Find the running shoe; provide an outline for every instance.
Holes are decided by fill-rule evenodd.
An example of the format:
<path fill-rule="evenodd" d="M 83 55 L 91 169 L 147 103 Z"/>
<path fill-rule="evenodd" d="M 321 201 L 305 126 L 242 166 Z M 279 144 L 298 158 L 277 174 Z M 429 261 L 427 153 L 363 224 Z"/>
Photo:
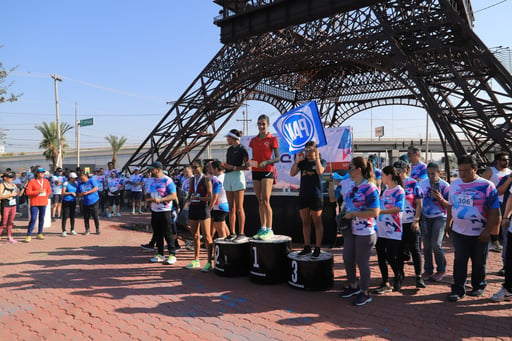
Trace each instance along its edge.
<path fill-rule="evenodd" d="M 502 252 L 503 248 L 499 241 L 498 240 L 491 242 L 489 249 L 489 251 L 495 252 L 500 253 L 498 252 Z"/>
<path fill-rule="evenodd" d="M 119 213 L 117 213 L 117 217 L 121 217 L 121 214 Z"/>
<path fill-rule="evenodd" d="M 188 269 L 196 269 L 201 267 L 200 262 L 199 260 L 194 260 L 190 262 L 185 268 Z"/>
<path fill-rule="evenodd" d="M 430 279 L 436 282 L 440 282 L 443 278 L 445 273 L 443 272 L 436 272 L 435 274 L 430 277 Z"/>
<path fill-rule="evenodd" d="M 500 302 L 506 300 L 512 300 L 512 292 L 508 291 L 506 288 L 502 287 L 500 290 L 491 297 L 491 301 L 496 302 Z"/>
<path fill-rule="evenodd" d="M 376 294 L 381 294 L 388 293 L 392 292 L 392 287 L 387 283 L 383 283 L 373 292 Z"/>
<path fill-rule="evenodd" d="M 111 212 L 110 214 L 109 212 L 107 215 L 108 218 L 111 218 L 112 216 Z"/>
<path fill-rule="evenodd" d="M 10 238 L 6 241 L 9 243 L 17 243 L 17 241 L 15 239 L 11 238 Z"/>
<path fill-rule="evenodd" d="M 340 297 L 343 298 L 349 298 L 353 296 L 358 295 L 361 291 L 359 287 L 355 288 L 347 287 L 341 292 Z"/>
<path fill-rule="evenodd" d="M 67 232 L 65 231 L 62 232 L 62 237 L 66 237 L 67 236 Z"/>
<path fill-rule="evenodd" d="M 42 240 L 46 239 L 45 238 L 43 234 L 38 234 L 37 237 L 37 239 Z"/>
<path fill-rule="evenodd" d="M 261 235 L 265 234 L 267 230 L 265 227 L 261 227 L 260 230 L 251 238 L 258 240 L 260 239 Z"/>
<path fill-rule="evenodd" d="M 77 233 L 73 230 L 71 230 L 70 234 L 73 235 L 77 235 Z"/>
<path fill-rule="evenodd" d="M 90 234 L 89 230 L 86 230 L 84 234 L 85 236 L 86 234 L 86 236 Z"/>
<path fill-rule="evenodd" d="M 274 237 L 274 234 L 272 229 L 267 229 L 265 233 L 261 235 L 260 235 L 259 239 L 262 240 L 266 240 L 270 239 Z"/>
<path fill-rule="evenodd" d="M 233 239 L 233 242 L 238 243 L 242 242 L 248 238 L 244 235 L 246 234 L 240 234 L 236 236 L 237 237 Z"/>
<path fill-rule="evenodd" d="M 29 243 L 31 240 L 31 236 L 27 236 L 24 241 L 25 243 Z"/>
<path fill-rule="evenodd" d="M 426 272 L 425 270 L 421 276 L 424 281 L 425 279 L 425 281 L 430 279 L 433 275 L 433 273 L 431 272 Z"/>
<path fill-rule="evenodd" d="M 426 285 L 424 281 L 421 276 L 417 276 L 416 279 L 416 288 L 426 288 Z"/>
<path fill-rule="evenodd" d="M 352 304 L 356 306 L 361 306 L 369 303 L 373 300 L 372 299 L 370 295 L 363 294 L 365 293 L 360 292 L 357 296 L 352 303 Z"/>
<path fill-rule="evenodd" d="M 213 268 L 211 262 L 207 262 L 205 266 L 200 270 L 203 272 L 211 272 L 209 271 L 213 270 Z"/>
<path fill-rule="evenodd" d="M 236 234 L 230 234 L 229 236 L 225 237 L 225 240 L 230 241 L 230 240 L 234 240 L 238 237 L 237 236 Z"/>
<path fill-rule="evenodd" d="M 165 260 L 165 264 L 171 265 L 175 263 L 176 263 L 177 259 L 174 255 L 170 255 L 166 261 Z"/>
<path fill-rule="evenodd" d="M 154 251 L 154 247 L 150 246 L 150 244 L 142 244 L 140 245 L 143 250 L 148 251 Z"/>
<path fill-rule="evenodd" d="M 321 252 L 320 247 L 315 247 L 315 248 L 312 254 L 312 257 L 317 258 L 315 257 L 319 257 Z"/>
<path fill-rule="evenodd" d="M 298 253 L 298 256 L 304 256 L 310 253 L 311 253 L 311 247 L 309 245 L 305 245 L 307 246 L 304 246 L 303 250 Z"/>
<path fill-rule="evenodd" d="M 132 210 L 131 214 L 134 215 L 136 214 L 135 210 Z"/>
<path fill-rule="evenodd" d="M 157 254 L 156 256 L 150 259 L 151 262 L 156 263 L 160 263 L 165 262 L 165 256 L 164 256 Z"/>

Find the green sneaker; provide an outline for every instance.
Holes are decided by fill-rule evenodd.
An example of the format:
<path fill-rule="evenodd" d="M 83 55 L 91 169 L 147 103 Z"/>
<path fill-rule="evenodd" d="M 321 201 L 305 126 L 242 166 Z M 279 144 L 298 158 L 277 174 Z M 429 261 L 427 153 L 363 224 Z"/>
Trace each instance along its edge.
<path fill-rule="evenodd" d="M 258 238 L 261 240 L 267 240 L 274 237 L 274 234 L 272 229 L 267 229 L 267 231 Z"/>
<path fill-rule="evenodd" d="M 177 260 L 175 256 L 173 255 L 169 255 L 168 259 L 164 262 L 165 264 L 172 265 L 172 264 L 176 263 Z"/>
<path fill-rule="evenodd" d="M 184 268 L 189 269 L 194 269 L 199 268 L 201 267 L 200 262 L 199 260 L 194 260 L 192 261 Z"/>
<path fill-rule="evenodd" d="M 262 235 L 266 233 L 266 228 L 262 227 L 260 229 L 252 238 L 257 240 L 261 238 Z"/>
<path fill-rule="evenodd" d="M 213 268 L 211 264 L 211 262 L 207 262 L 205 266 L 203 267 L 201 271 L 204 272 L 211 272 L 209 271 L 213 270 Z"/>

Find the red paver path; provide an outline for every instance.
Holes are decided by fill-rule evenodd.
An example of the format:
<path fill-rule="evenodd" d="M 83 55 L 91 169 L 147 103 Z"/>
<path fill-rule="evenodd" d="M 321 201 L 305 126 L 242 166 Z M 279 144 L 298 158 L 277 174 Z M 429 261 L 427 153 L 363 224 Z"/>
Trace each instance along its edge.
<path fill-rule="evenodd" d="M 15 236 L 19 243 L 12 245 L 5 243 L 5 236 L 0 243 L 0 340 L 138 340 L 166 339 L 175 340 L 317 340 L 323 339 L 390 340 L 463 340 L 512 339 L 512 302 L 492 303 L 488 298 L 499 289 L 503 278 L 496 275 L 501 265 L 500 254 L 490 252 L 488 266 L 488 290 L 481 298 L 467 297 L 457 303 L 445 302 L 451 280 L 453 251 L 447 242 L 448 276 L 440 283 L 428 283 L 428 288 L 417 291 L 414 286 L 412 266 L 406 266 L 406 280 L 403 292 L 373 297 L 373 302 L 367 306 L 353 307 L 349 301 L 337 297 L 345 277 L 340 249 L 330 250 L 335 256 L 335 287 L 328 292 L 307 292 L 291 288 L 287 284 L 269 285 L 254 284 L 247 277 L 227 278 L 182 268 L 192 259 L 192 251 L 178 252 L 178 262 L 173 266 L 149 263 L 150 254 L 142 252 L 139 245 L 148 241 L 151 234 L 121 228 L 120 224 L 149 222 L 149 215 L 135 216 L 126 215 L 120 218 L 102 219 L 102 235 L 60 237 L 60 221 L 52 223 L 52 227 L 46 230 L 46 239 L 22 243 L 27 221 L 16 220 Z M 381 283 L 376 258 L 372 256 L 372 288 Z M 83 232 L 83 221 L 77 218 L 77 232 Z"/>

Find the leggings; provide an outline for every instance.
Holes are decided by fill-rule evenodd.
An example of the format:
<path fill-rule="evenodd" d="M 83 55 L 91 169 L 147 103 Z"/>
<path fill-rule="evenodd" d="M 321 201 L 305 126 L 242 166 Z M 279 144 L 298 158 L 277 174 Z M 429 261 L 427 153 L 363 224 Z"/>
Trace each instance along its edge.
<path fill-rule="evenodd" d="M 7 229 L 7 235 L 10 239 L 11 237 L 12 229 L 15 217 L 16 211 L 16 206 L 7 206 L 2 208 L 2 223 L 0 227 L 0 235 L 1 237 L 4 228 L 6 227 Z"/>
<path fill-rule="evenodd" d="M 389 280 L 388 269 L 387 264 L 391 265 L 395 278 L 399 280 L 401 268 L 400 263 L 402 262 L 401 255 L 401 240 L 390 239 L 386 238 L 379 237 L 376 244 L 377 255 L 378 257 L 378 262 L 382 277 L 382 281 L 386 284 Z"/>
<path fill-rule="evenodd" d="M 62 231 L 65 232 L 66 230 L 66 223 L 68 216 L 70 220 L 71 231 L 75 230 L 74 229 L 75 217 L 76 201 L 69 202 L 67 201 L 63 201 L 62 204 Z"/>
<path fill-rule="evenodd" d="M 420 230 L 416 231 L 412 231 L 412 223 L 404 223 L 403 226 L 402 245 L 402 249 L 401 256 L 402 254 L 401 271 L 402 275 L 404 275 L 403 264 L 406 258 L 405 254 L 406 250 L 410 252 L 414 266 L 416 276 L 420 276 L 422 268 L 421 246 L 421 234 Z"/>
<path fill-rule="evenodd" d="M 369 261 L 371 250 L 375 246 L 377 238 L 376 234 L 365 236 L 353 235 L 351 229 L 349 228 L 344 231 L 344 243 L 343 256 L 348 282 L 351 284 L 357 282 L 356 273 L 356 263 L 360 273 L 360 289 L 363 291 L 367 291 L 369 286 L 370 278 L 370 268 Z"/>

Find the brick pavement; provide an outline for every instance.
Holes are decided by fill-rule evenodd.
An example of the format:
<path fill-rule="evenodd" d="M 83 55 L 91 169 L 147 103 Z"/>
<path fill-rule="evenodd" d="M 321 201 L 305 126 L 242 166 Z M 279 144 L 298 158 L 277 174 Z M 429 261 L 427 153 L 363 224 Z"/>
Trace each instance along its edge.
<path fill-rule="evenodd" d="M 488 299 L 500 286 L 502 278 L 495 275 L 501 264 L 500 254 L 490 253 L 488 271 L 488 290 L 482 298 L 467 297 L 457 303 L 445 302 L 451 280 L 453 254 L 450 245 L 446 243 L 449 273 L 442 283 L 429 283 L 428 287 L 419 291 L 415 290 L 412 266 L 406 266 L 407 277 L 403 292 L 374 297 L 374 302 L 359 308 L 337 297 L 344 279 L 340 248 L 331 250 L 335 257 L 335 287 L 327 292 L 307 292 L 291 288 L 286 284 L 269 285 L 255 284 L 246 277 L 230 278 L 183 269 L 192 258 L 192 251 L 179 251 L 177 263 L 173 266 L 149 263 L 150 254 L 142 252 L 138 245 L 149 240 L 149 233 L 121 228 L 122 224 L 140 224 L 149 222 L 149 215 L 135 216 L 126 215 L 120 218 L 102 219 L 102 235 L 60 237 L 60 220 L 45 231 L 47 239 L 9 245 L 4 238 L 0 243 L 0 340 L 148 340 L 159 339 L 188 340 L 317 340 L 325 339 L 381 340 L 471 340 L 512 339 L 512 302 L 492 303 Z M 26 228 L 26 221 L 16 220 L 15 238 L 22 241 Z M 372 257 L 372 288 L 380 283 L 376 257 Z M 83 232 L 83 221 L 78 217 L 77 232 Z"/>

